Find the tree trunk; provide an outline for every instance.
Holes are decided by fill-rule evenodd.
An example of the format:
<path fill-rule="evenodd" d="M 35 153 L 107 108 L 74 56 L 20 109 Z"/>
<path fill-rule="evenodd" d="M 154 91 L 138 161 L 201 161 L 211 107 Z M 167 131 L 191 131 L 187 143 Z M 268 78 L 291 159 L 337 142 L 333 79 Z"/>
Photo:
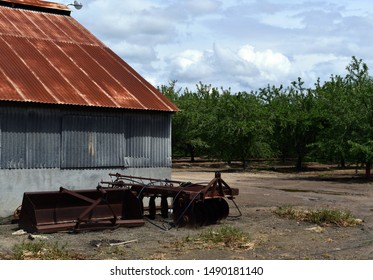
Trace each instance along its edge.
<path fill-rule="evenodd" d="M 248 166 L 248 160 L 243 160 L 243 170 L 247 170 Z"/>
<path fill-rule="evenodd" d="M 340 159 L 340 164 L 341 168 L 346 168 L 346 166 L 345 159 L 342 155 Z"/>
<path fill-rule="evenodd" d="M 367 162 L 366 164 L 365 175 L 366 177 L 370 177 L 371 169 L 371 162 Z"/>
<path fill-rule="evenodd" d="M 191 162 L 195 162 L 195 155 L 194 150 L 193 148 L 190 152 L 191 160 Z"/>
<path fill-rule="evenodd" d="M 296 165 L 296 169 L 297 171 L 301 171 L 302 170 L 303 156 L 299 154 L 297 160 Z"/>
<path fill-rule="evenodd" d="M 195 150 L 193 146 L 191 145 L 189 145 L 189 150 L 190 154 L 191 162 L 195 162 Z"/>
<path fill-rule="evenodd" d="M 286 161 L 286 156 L 287 155 L 283 154 L 281 156 L 281 162 L 284 164 Z"/>

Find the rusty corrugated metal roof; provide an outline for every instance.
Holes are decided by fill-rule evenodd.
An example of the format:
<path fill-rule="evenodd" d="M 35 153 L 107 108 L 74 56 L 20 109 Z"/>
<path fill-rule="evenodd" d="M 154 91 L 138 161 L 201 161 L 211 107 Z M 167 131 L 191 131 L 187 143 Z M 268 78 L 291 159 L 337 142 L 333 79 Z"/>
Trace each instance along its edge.
<path fill-rule="evenodd" d="M 58 10 L 65 11 L 70 11 L 66 5 L 61 4 L 53 2 L 37 0 L 3 0 L 1 1 L 0 1 L 2 5 L 7 5 L 11 7 L 19 7 L 21 6 L 29 8 L 30 7 L 48 9 Z"/>
<path fill-rule="evenodd" d="M 0 100 L 7 101 L 35 102 L 40 103 L 91 106 L 165 111 L 178 111 L 177 107 L 118 56 L 70 16 L 26 9 L 0 6 Z M 4 1 L 7 2 L 25 2 L 29 5 L 33 4 L 44 5 L 53 9 L 67 7 L 63 5 L 33 0 Z"/>

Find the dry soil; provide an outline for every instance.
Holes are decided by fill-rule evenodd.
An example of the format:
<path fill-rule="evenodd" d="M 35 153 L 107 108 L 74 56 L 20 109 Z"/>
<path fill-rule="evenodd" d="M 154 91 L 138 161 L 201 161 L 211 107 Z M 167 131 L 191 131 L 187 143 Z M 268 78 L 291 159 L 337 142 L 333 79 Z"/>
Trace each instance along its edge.
<path fill-rule="evenodd" d="M 330 166 L 309 166 L 308 171 L 296 173 L 281 168 L 269 170 L 257 168 L 243 171 L 226 166 L 206 164 L 194 165 L 179 163 L 173 168 L 172 179 L 176 180 L 196 182 L 209 182 L 214 176 L 215 170 L 221 170 L 223 180 L 232 187 L 238 188 L 240 193 L 235 200 L 242 214 L 240 218 L 236 217 L 239 213 L 232 203 L 231 205 L 230 216 L 219 224 L 200 228 L 171 228 L 159 216 L 154 222 L 146 221 L 144 226 L 136 228 L 122 228 L 92 232 L 84 232 L 76 234 L 65 232 L 43 235 L 47 242 L 62 244 L 77 257 L 83 259 L 161 259 L 165 260 L 178 259 L 194 259 L 198 260 L 209 259 L 263 259 L 267 260 L 290 259 L 337 259 L 341 260 L 362 259 L 373 259 L 373 183 L 363 178 L 361 170 L 347 169 L 335 169 Z M 314 224 L 280 217 L 273 212 L 280 206 L 291 206 L 306 209 L 316 209 L 327 208 L 351 211 L 355 217 L 364 220 L 362 224 L 351 227 L 342 227 L 330 225 L 319 226 Z M 250 245 L 243 248 L 233 249 L 224 246 L 208 247 L 203 244 L 184 242 L 185 237 L 194 237 L 209 229 L 216 229 L 226 225 L 239 228 L 250 236 Z M 18 229 L 16 224 L 6 223 L 0 226 L 0 259 L 11 259 L 14 245 L 24 242 L 38 242 L 30 240 L 28 234 L 13 235 Z M 122 241 L 128 243 L 119 245 Z"/>

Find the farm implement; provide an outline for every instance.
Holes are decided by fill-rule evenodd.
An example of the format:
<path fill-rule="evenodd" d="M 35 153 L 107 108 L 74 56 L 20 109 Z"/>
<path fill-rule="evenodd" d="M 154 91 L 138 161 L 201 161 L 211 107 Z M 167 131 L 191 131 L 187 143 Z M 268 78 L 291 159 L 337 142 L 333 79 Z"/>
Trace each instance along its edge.
<path fill-rule="evenodd" d="M 130 176 L 117 173 L 110 175 L 111 181 L 102 181 L 96 189 L 84 190 L 69 190 L 61 187 L 59 191 L 34 192 L 24 193 L 18 224 L 20 228 L 30 232 L 53 232 L 67 230 L 78 232 L 85 230 L 97 230 L 122 226 L 129 227 L 144 226 L 144 219 L 154 220 L 158 214 L 172 227 L 190 226 L 195 227 L 214 224 L 228 217 L 230 208 L 227 201 L 231 201 L 241 215 L 240 211 L 234 200 L 239 193 L 238 189 L 232 188 L 222 179 L 220 173 L 216 172 L 214 178 L 208 183 L 196 183 Z"/>

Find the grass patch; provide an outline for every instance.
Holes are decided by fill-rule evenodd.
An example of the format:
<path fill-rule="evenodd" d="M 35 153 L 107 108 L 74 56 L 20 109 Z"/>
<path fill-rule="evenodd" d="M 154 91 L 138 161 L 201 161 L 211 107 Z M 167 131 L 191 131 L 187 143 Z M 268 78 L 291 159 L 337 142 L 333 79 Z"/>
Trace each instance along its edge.
<path fill-rule="evenodd" d="M 67 250 L 66 245 L 61 245 L 57 243 L 51 243 L 44 241 L 36 241 L 38 242 L 32 241 L 34 242 L 23 242 L 14 246 L 12 251 L 13 253 L 12 259 L 19 260 L 66 260 L 79 259 L 78 257 Z"/>
<path fill-rule="evenodd" d="M 245 249 L 249 249 L 253 247 L 253 244 L 248 234 L 244 232 L 238 228 L 231 226 L 224 225 L 217 228 L 210 228 L 204 231 L 198 235 L 191 237 L 189 236 L 184 239 L 184 243 L 192 243 L 196 245 L 200 245 L 202 248 L 206 248 L 210 249 L 215 248 Z"/>
<path fill-rule="evenodd" d="M 333 225 L 343 227 L 355 226 L 361 224 L 363 221 L 360 219 L 355 218 L 351 212 L 342 210 L 324 208 L 313 210 L 297 209 L 291 206 L 282 206 L 277 208 L 274 212 L 281 217 L 292 219 L 300 221 L 304 221 L 314 223 L 318 225 Z"/>

